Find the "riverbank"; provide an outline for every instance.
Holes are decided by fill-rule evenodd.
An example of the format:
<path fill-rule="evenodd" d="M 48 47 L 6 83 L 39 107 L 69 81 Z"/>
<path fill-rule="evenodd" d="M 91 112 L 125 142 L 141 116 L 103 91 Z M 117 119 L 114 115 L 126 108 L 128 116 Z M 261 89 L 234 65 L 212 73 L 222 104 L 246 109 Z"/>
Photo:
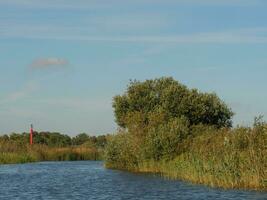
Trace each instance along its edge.
<path fill-rule="evenodd" d="M 120 129 L 119 133 L 110 138 L 106 147 L 106 167 L 111 168 L 140 172 L 147 172 L 160 173 L 164 176 L 175 179 L 179 179 L 189 181 L 195 183 L 205 184 L 213 187 L 232 188 L 243 188 L 255 190 L 267 190 L 267 123 L 263 121 L 263 116 L 255 117 L 253 127 L 240 127 L 232 128 L 233 123 L 232 118 L 234 114 L 227 104 L 223 101 L 214 93 L 204 93 L 195 88 L 191 89 L 182 84 L 170 77 L 162 77 L 156 79 L 141 81 L 131 81 L 126 90 L 123 94 L 115 96 L 113 100 L 113 105 L 116 121 Z"/>
<path fill-rule="evenodd" d="M 4 151 L 0 152 L 0 164 L 9 164 L 26 163 L 30 162 L 49 161 L 67 161 L 90 160 L 101 160 L 102 158 L 103 153 L 100 151 L 96 149 L 85 147 L 48 147 L 44 145 L 34 145 L 32 146 L 27 146 L 23 147 L 18 151 Z"/>
<path fill-rule="evenodd" d="M 34 132 L 34 145 L 28 145 L 29 139 L 29 133 L 22 133 L 20 134 L 14 133 L 7 135 L 0 136 L 0 164 L 9 164 L 22 163 L 44 161 L 67 161 L 90 160 L 103 160 L 104 149 L 106 142 L 106 136 L 90 136 L 84 133 L 78 135 L 73 137 L 55 132 Z"/>
<path fill-rule="evenodd" d="M 267 191 L 267 136 L 266 125 L 253 128 L 240 128 L 225 130 L 210 130 L 200 135 L 193 138 L 189 138 L 179 145 L 179 150 L 176 155 L 171 159 L 146 159 L 143 150 L 144 146 L 136 146 L 127 134 L 121 135 L 115 135 L 110 144 L 114 148 L 121 149 L 124 153 L 119 155 L 114 152 L 112 159 L 108 154 L 106 165 L 107 168 L 120 169 L 138 172 L 144 172 L 159 173 L 165 177 L 172 179 L 177 179 L 199 184 L 204 184 L 213 187 L 219 187 L 227 189 L 247 189 L 252 190 Z"/>

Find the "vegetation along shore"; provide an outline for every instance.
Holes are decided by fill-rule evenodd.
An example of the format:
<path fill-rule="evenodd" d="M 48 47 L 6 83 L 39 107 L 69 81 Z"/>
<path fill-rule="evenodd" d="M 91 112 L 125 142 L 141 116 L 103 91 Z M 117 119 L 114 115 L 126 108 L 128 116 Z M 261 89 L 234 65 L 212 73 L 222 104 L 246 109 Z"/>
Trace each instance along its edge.
<path fill-rule="evenodd" d="M 195 89 L 190 89 L 171 78 L 160 78 L 143 82 L 137 81 L 132 81 L 124 94 L 114 97 L 113 105 L 115 112 L 116 121 L 120 128 L 119 132 L 108 139 L 108 143 L 106 149 L 106 160 L 105 164 L 107 168 L 120 169 L 138 172 L 148 172 L 159 173 L 168 178 L 179 179 L 204 184 L 215 187 L 230 188 L 244 188 L 256 190 L 267 190 L 267 124 L 263 122 L 262 117 L 255 118 L 253 127 L 239 127 L 232 128 L 232 119 L 233 113 L 229 107 L 213 93 L 202 93 Z"/>
<path fill-rule="evenodd" d="M 78 135 L 72 138 L 67 135 L 59 134 L 61 133 L 41 132 L 34 132 L 34 144 L 29 146 L 29 133 L 25 133 L 19 134 L 14 133 L 10 135 L 5 135 L 0 137 L 0 164 L 23 163 L 29 162 L 44 161 L 65 161 L 88 160 L 102 160 L 103 158 L 104 147 L 106 144 L 106 136 L 89 136 L 84 133 Z"/>
<path fill-rule="evenodd" d="M 143 82 L 137 81 L 131 81 L 125 93 L 114 97 L 113 104 L 116 121 L 119 127 L 118 132 L 113 135 L 89 136 L 85 133 L 72 137 L 58 133 L 44 132 L 34 132 L 34 145 L 29 145 L 29 133 L 5 135 L 0 137 L 0 164 L 19 163 L 42 161 L 89 160 L 105 160 L 105 166 L 108 168 L 125 170 L 137 172 L 144 172 L 159 173 L 168 178 L 177 179 L 203 184 L 215 187 L 230 188 L 242 188 L 267 191 L 267 124 L 263 121 L 261 116 L 254 119 L 253 127 L 247 127 L 239 126 L 232 128 L 232 118 L 234 114 L 230 108 L 214 93 L 204 93 L 194 89 L 190 89 L 172 78 L 164 77 Z"/>

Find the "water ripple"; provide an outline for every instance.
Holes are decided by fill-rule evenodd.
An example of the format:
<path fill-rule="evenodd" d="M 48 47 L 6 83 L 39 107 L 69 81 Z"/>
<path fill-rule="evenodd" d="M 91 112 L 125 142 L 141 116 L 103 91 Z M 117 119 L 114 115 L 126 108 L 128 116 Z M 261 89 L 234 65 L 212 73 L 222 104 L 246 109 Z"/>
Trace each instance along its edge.
<path fill-rule="evenodd" d="M 212 189 L 208 187 L 200 186 L 178 181 L 167 180 L 151 174 L 135 174 L 114 170 L 109 170 L 102 167 L 103 162 L 87 161 L 82 162 L 47 162 L 27 164 L 17 165 L 0 165 L 0 200 L 11 199 L 27 199 L 31 200 L 35 199 L 56 200 L 66 199 L 77 200 L 83 199 L 102 200 L 110 199 L 115 200 L 142 199 L 146 200 L 151 199 L 163 200 L 164 199 L 195 200 L 219 199 L 234 200 L 244 199 L 255 200 L 267 200 L 267 193 L 243 191 L 239 190 L 230 190 Z"/>

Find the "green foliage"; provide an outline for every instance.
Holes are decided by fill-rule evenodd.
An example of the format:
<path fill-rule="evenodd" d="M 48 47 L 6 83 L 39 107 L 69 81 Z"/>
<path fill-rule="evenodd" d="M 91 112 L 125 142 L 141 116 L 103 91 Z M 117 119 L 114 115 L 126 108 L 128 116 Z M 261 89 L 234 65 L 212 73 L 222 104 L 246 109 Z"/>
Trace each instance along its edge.
<path fill-rule="evenodd" d="M 25 153 L 14 153 L 8 152 L 10 153 L 5 152 L 1 152 L 0 155 L 0 164 L 8 164 L 23 163 L 32 162 L 36 161 L 36 158 L 29 154 Z"/>
<path fill-rule="evenodd" d="M 90 136 L 85 133 L 82 133 L 72 138 L 72 144 L 75 145 L 76 145 L 93 146 L 97 148 L 101 148 L 104 149 L 106 145 L 107 141 L 106 137 L 107 137 L 106 135 L 92 136 Z"/>
<path fill-rule="evenodd" d="M 30 146 L 29 143 L 29 133 L 21 133 L 23 134 L 12 133 L 10 136 L 6 135 L 0 136 L 0 164 L 15 163 L 21 163 L 39 161 L 54 161 L 77 160 L 98 160 L 103 159 L 104 149 L 107 141 L 105 135 L 99 136 L 89 136 L 86 134 L 80 134 L 72 139 L 68 135 L 64 135 L 59 133 L 49 132 L 34 132 L 34 145 Z"/>
<path fill-rule="evenodd" d="M 37 144 L 46 145 L 50 147 L 66 147 L 74 145 L 74 146 L 78 146 L 87 143 L 87 145 L 93 146 L 99 148 L 104 148 L 107 142 L 106 139 L 106 135 L 94 136 L 90 136 L 85 133 L 78 134 L 78 135 L 72 138 L 70 136 L 63 134 L 55 132 L 46 132 L 42 131 L 44 132 L 34 132 L 34 137 L 33 139 L 35 144 Z M 20 134 L 16 133 L 13 133 L 9 135 L 11 136 L 6 135 L 0 136 L 0 141 L 15 142 L 17 146 L 18 145 L 20 144 L 23 145 L 29 143 L 29 133 L 24 133 Z"/>
<path fill-rule="evenodd" d="M 199 92 L 195 89 L 190 90 L 185 86 L 176 81 L 172 78 L 163 78 L 151 80 L 147 80 L 143 82 L 135 81 L 131 81 L 125 93 L 114 97 L 113 105 L 116 119 L 118 125 L 125 129 L 125 133 L 113 137 L 108 144 L 107 149 L 107 163 L 116 162 L 125 167 L 122 163 L 126 163 L 126 166 L 131 165 L 136 166 L 140 160 L 169 160 L 183 151 L 183 141 L 189 137 L 194 137 L 204 131 L 213 130 L 223 127 L 230 127 L 231 123 L 232 111 L 214 94 L 203 93 Z M 201 126 L 203 130 L 197 131 Z"/>
<path fill-rule="evenodd" d="M 143 82 L 136 81 L 132 81 L 124 94 L 114 97 L 113 106 L 117 123 L 122 129 L 119 134 L 109 137 L 105 154 L 106 166 L 110 168 L 125 169 L 133 171 L 146 172 L 154 172 L 163 174 L 169 177 L 189 180 L 196 183 L 204 183 L 213 186 L 220 186 L 226 188 L 238 188 L 236 187 L 259 189 L 267 189 L 266 181 L 267 173 L 267 125 L 263 121 L 261 116 L 256 118 L 252 128 L 246 127 L 239 127 L 232 129 L 232 123 L 231 119 L 233 115 L 231 109 L 227 107 L 225 103 L 218 98 L 216 94 L 202 93 L 194 89 L 190 89 L 171 78 L 159 78 L 161 79 L 147 80 Z"/>
<path fill-rule="evenodd" d="M 68 135 L 64 135 L 56 132 L 34 132 L 34 143 L 37 144 L 42 144 L 47 145 L 53 147 L 63 147 L 70 146 L 71 144 L 71 139 Z M 6 135 L 2 136 L 0 136 L 0 140 L 3 141 L 10 141 L 18 143 L 16 144 L 21 144 L 23 145 L 28 143 L 29 141 L 29 133 L 24 133 L 20 134 L 16 133 L 12 133 L 10 136 Z"/>
<path fill-rule="evenodd" d="M 175 118 L 186 117 L 189 121 L 191 125 L 197 124 L 214 125 L 218 127 L 230 127 L 232 123 L 231 119 L 233 115 L 232 111 L 226 106 L 226 104 L 219 99 L 216 94 L 211 94 L 198 92 L 196 89 L 190 89 L 171 78 L 162 78 L 151 80 L 147 80 L 143 82 L 135 81 L 131 81 L 125 93 L 114 97 L 113 106 L 117 124 L 122 127 L 128 128 L 132 125 L 132 121 L 130 119 L 138 113 L 143 117 L 136 122 L 140 127 L 149 125 L 149 114 L 161 111 L 165 114 L 164 122 L 168 122 L 170 119 Z"/>
<path fill-rule="evenodd" d="M 95 148 L 91 146 L 89 147 L 79 146 L 71 147 L 73 146 L 65 147 L 53 147 L 45 145 L 35 144 L 31 146 L 27 144 L 22 145 L 19 143 L 12 141 L 0 141 L 0 164 L 21 163 L 40 161 L 66 161 L 71 160 L 69 161 L 80 160 L 97 160 L 102 159 L 102 154 L 103 154 L 102 150 Z"/>
<path fill-rule="evenodd" d="M 71 144 L 71 139 L 68 135 L 64 135 L 56 132 L 39 132 L 41 133 L 35 132 L 34 135 L 34 142 L 38 144 L 42 144 L 47 145 L 53 147 L 63 147 L 70 146 Z"/>
<path fill-rule="evenodd" d="M 177 118 L 170 121 L 166 124 L 162 124 L 150 130 L 149 131 L 145 140 L 144 148 L 145 150 L 145 154 L 146 159 L 152 159 L 157 161 L 161 159 L 168 160 L 173 158 L 178 153 L 179 149 L 179 145 L 189 134 L 189 122 L 184 118 Z"/>
<path fill-rule="evenodd" d="M 89 140 L 89 136 L 85 133 L 80 133 L 82 134 L 79 134 L 76 136 L 72 138 L 72 144 L 75 145 L 79 145 L 83 144 Z"/>
<path fill-rule="evenodd" d="M 226 128 L 222 129 L 201 125 L 189 128 L 185 126 L 181 119 L 169 124 L 159 126 L 158 128 L 151 131 L 146 139 L 145 143 L 138 141 L 134 135 L 129 133 L 121 133 L 110 138 L 107 146 L 106 159 L 106 166 L 119 169 L 124 169 L 141 172 L 153 172 L 162 174 L 167 177 L 181 179 L 197 183 L 205 184 L 216 187 L 231 188 L 246 188 L 260 190 L 267 190 L 267 124 L 263 122 L 252 128 L 246 127 L 239 127 L 232 129 Z M 192 134 L 184 139 L 178 140 L 175 133 L 177 130 L 185 136 L 189 132 L 197 132 Z M 145 156 L 141 155 L 144 151 Z"/>
<path fill-rule="evenodd" d="M 138 144 L 132 136 L 125 133 L 120 133 L 115 135 L 108 138 L 108 144 L 106 148 L 105 154 L 106 166 L 110 168 L 118 168 L 123 169 L 134 170 L 137 168 L 138 162 L 139 151 Z"/>

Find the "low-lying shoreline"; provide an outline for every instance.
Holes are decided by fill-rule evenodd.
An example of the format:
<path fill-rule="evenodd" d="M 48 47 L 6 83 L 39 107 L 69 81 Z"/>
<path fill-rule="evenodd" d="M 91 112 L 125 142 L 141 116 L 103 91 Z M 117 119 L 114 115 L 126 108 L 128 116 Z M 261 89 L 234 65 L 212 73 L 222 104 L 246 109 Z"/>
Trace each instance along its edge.
<path fill-rule="evenodd" d="M 202 174 L 194 167 L 185 168 L 185 165 L 191 166 L 191 163 L 187 162 L 180 163 L 179 157 L 175 160 L 170 162 L 163 162 L 156 163 L 152 161 L 150 162 L 144 163 L 138 167 L 130 169 L 129 167 L 128 169 L 122 168 L 118 168 L 117 166 L 105 165 L 106 168 L 120 170 L 125 170 L 130 172 L 139 173 L 150 173 L 157 174 L 165 178 L 173 180 L 179 180 L 189 182 L 195 184 L 199 184 L 209 186 L 213 188 L 232 189 L 237 189 L 267 192 L 267 180 L 263 183 L 259 183 L 256 181 L 255 183 L 251 182 L 239 181 L 236 182 L 232 179 L 228 177 L 223 177 L 223 176 L 219 178 L 211 173 L 206 173 Z M 245 179 L 250 179 L 249 177 L 242 177 Z M 254 178 L 251 176 L 251 180 Z"/>
<path fill-rule="evenodd" d="M 113 105 L 116 122 L 120 128 L 117 134 L 110 138 L 106 148 L 106 166 L 111 168 L 142 172 L 147 172 L 160 173 L 166 177 L 184 180 L 208 185 L 213 187 L 230 188 L 242 188 L 256 190 L 267 190 L 267 123 L 263 120 L 263 116 L 255 117 L 253 126 L 249 127 L 243 126 L 237 126 L 233 129 L 233 123 L 232 119 L 234 114 L 231 108 L 221 99 L 214 93 L 210 93 L 202 92 L 197 89 L 191 89 L 177 81 L 171 77 L 163 77 L 142 81 L 131 81 L 124 93 L 113 98 Z"/>
<path fill-rule="evenodd" d="M 7 135 L 0 136 L 0 164 L 9 164 L 33 162 L 46 161 L 65 161 L 88 160 L 99 160 L 103 159 L 104 147 L 106 143 L 106 135 L 94 136 L 90 136 L 85 133 L 81 133 L 74 137 L 55 132 L 34 132 L 34 144 L 30 145 L 29 140 L 30 136 L 29 133 L 22 133 L 20 134 L 14 133 Z"/>
<path fill-rule="evenodd" d="M 31 162 L 50 161 L 68 161 L 89 160 L 99 160 L 103 159 L 103 153 L 100 151 L 95 149 L 84 147 L 61 147 L 63 148 L 57 147 L 48 147 L 44 145 L 34 145 L 32 146 L 27 146 L 26 149 L 20 151 L 10 152 L 1 152 L 0 155 L 0 164 L 10 164 L 27 163 Z"/>
<path fill-rule="evenodd" d="M 214 187 L 218 187 L 226 189 L 244 189 L 262 191 L 267 191 L 267 156 L 266 140 L 267 138 L 265 126 L 261 129 L 257 128 L 251 129 L 240 128 L 229 130 L 225 130 L 209 131 L 201 135 L 184 141 L 180 146 L 180 150 L 173 158 L 165 159 L 163 158 L 158 160 L 152 159 L 146 159 L 142 157 L 142 148 L 147 146 L 136 147 L 132 143 L 133 141 L 129 133 L 115 135 L 113 139 L 108 145 L 107 150 L 110 151 L 105 164 L 107 168 L 126 170 L 136 172 L 141 172 L 158 173 L 165 177 L 172 179 L 177 179 L 187 181 L 198 184 L 202 184 Z"/>

